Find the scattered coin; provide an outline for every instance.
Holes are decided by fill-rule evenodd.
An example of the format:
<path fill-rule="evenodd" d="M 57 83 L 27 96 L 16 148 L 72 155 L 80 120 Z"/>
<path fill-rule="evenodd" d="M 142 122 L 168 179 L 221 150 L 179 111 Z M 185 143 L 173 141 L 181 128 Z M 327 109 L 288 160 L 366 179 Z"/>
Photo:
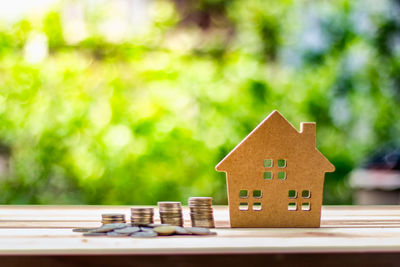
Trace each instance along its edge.
<path fill-rule="evenodd" d="M 82 233 L 89 232 L 92 230 L 97 229 L 95 228 L 74 228 L 73 231 L 74 232 Z"/>
<path fill-rule="evenodd" d="M 153 231 L 153 228 L 152 227 L 140 226 L 140 230 L 143 231 Z"/>
<path fill-rule="evenodd" d="M 128 225 L 124 223 L 114 223 L 110 224 L 104 225 L 101 227 L 105 228 L 116 229 L 127 227 Z"/>
<path fill-rule="evenodd" d="M 212 232 L 207 228 L 195 227 L 187 227 L 189 228 L 184 228 L 186 229 L 190 232 L 195 235 L 208 235 Z"/>
<path fill-rule="evenodd" d="M 218 234 L 209 230 L 210 225 L 214 223 L 213 219 L 211 203 L 213 198 L 192 198 L 189 200 L 191 211 L 192 223 L 193 225 L 193 214 L 197 221 L 196 226 L 187 228 L 183 227 L 183 220 L 181 202 L 159 202 L 161 223 L 153 224 L 153 208 L 131 208 L 132 216 L 132 223 L 126 224 L 124 214 L 102 214 L 102 220 L 104 224 L 100 227 L 96 228 L 77 228 L 72 230 L 75 232 L 82 232 L 84 237 L 95 236 L 126 237 L 127 236 L 142 238 L 147 238 L 159 236 L 180 235 L 214 235 Z M 198 226 L 205 224 L 205 227 Z"/>
<path fill-rule="evenodd" d="M 166 235 L 171 235 L 175 233 L 176 229 L 176 227 L 174 226 L 158 226 L 160 227 L 156 227 L 152 230 L 155 232 L 159 235 L 165 236 Z"/>
<path fill-rule="evenodd" d="M 114 232 L 122 234 L 131 234 L 137 232 L 139 232 L 141 229 L 138 227 L 124 227 L 126 228 L 116 229 L 115 228 Z"/>
<path fill-rule="evenodd" d="M 106 233 L 114 230 L 113 228 L 107 227 L 109 228 L 104 227 L 101 227 L 94 229 L 88 232 L 93 233 Z"/>
<path fill-rule="evenodd" d="M 128 233 L 119 233 L 115 231 L 110 231 L 112 232 L 108 232 L 107 235 L 107 236 L 118 237 L 125 237 L 131 235 Z"/>
<path fill-rule="evenodd" d="M 190 231 L 183 227 L 177 226 L 175 226 L 175 234 L 180 235 L 191 235 L 192 233 Z"/>
<path fill-rule="evenodd" d="M 131 234 L 131 237 L 146 238 L 156 237 L 158 234 L 156 232 L 152 231 L 141 231 L 143 232 L 138 232 Z"/>

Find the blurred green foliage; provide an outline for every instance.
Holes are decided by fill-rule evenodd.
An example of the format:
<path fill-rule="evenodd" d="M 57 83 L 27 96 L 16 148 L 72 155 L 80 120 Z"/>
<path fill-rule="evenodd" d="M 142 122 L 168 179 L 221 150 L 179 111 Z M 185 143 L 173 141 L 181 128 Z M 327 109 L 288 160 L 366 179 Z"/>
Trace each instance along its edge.
<path fill-rule="evenodd" d="M 39 19 L 27 18 L 11 25 L 4 23 L 0 27 L 0 139 L 3 157 L 9 157 L 9 171 L 3 171 L 0 183 L 0 202 L 19 204 L 154 204 L 160 200 L 185 200 L 190 196 L 213 196 L 217 204 L 226 204 L 225 174 L 215 172 L 214 166 L 263 119 L 274 109 L 278 109 L 298 128 L 301 121 L 317 121 L 317 147 L 336 165 L 336 172 L 326 176 L 324 204 L 351 203 L 351 191 L 347 183 L 347 174 L 376 148 L 389 142 L 399 144 L 400 122 L 400 21 L 398 1 L 384 1 L 370 5 L 361 1 L 229 1 L 203 0 L 177 4 L 167 1 L 152 1 L 151 24 L 147 31 L 122 42 L 110 42 L 95 30 L 90 30 L 87 38 L 75 44 L 66 43 L 61 14 L 62 4 Z M 45 34 L 50 54 L 42 61 L 34 64 L 25 61 L 26 44 L 33 33 Z M 87 13 L 89 30 L 102 20 L 101 13 Z"/>

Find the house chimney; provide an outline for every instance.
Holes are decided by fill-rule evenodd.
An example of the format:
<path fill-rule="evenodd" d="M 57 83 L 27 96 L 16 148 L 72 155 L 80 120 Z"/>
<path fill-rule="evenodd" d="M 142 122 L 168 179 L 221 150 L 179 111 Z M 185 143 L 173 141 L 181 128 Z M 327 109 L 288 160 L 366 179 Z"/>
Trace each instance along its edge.
<path fill-rule="evenodd" d="M 316 146 L 316 123 L 314 122 L 302 122 L 301 125 L 301 130 L 300 132 L 303 137 L 304 138 L 310 142 L 314 146 Z"/>

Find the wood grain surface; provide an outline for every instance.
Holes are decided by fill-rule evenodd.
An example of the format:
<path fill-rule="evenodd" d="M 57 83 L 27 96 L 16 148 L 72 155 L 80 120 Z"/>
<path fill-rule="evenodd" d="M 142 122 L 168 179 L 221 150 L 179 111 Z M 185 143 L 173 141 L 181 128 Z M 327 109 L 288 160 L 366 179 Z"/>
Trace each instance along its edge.
<path fill-rule="evenodd" d="M 123 212 L 129 219 L 130 206 L 0 206 L 0 255 L 150 255 L 155 254 L 159 255 L 228 254 L 290 253 L 387 252 L 400 252 L 400 207 L 396 206 L 323 206 L 321 228 L 251 228 L 237 229 L 228 228 L 228 208 L 219 206 L 214 208 L 218 236 L 191 237 L 187 236 L 163 237 L 144 239 L 99 237 L 84 237 L 80 234 L 72 232 L 71 228 L 78 227 L 91 227 L 100 225 L 101 213 L 112 212 Z M 185 225 L 190 226 L 188 208 L 184 208 Z"/>

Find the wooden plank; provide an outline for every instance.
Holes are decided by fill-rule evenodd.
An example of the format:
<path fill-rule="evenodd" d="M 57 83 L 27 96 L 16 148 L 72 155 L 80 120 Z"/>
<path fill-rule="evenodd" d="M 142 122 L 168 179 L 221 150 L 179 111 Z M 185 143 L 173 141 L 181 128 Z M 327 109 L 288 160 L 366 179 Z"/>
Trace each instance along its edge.
<path fill-rule="evenodd" d="M 305 228 L 238 228 L 234 229 L 228 228 L 228 208 L 219 206 L 214 209 L 218 236 L 192 237 L 188 236 L 162 237 L 152 239 L 112 238 L 99 237 L 87 238 L 78 233 L 73 233 L 71 227 L 93 227 L 99 225 L 100 214 L 107 212 L 120 212 L 129 213 L 129 206 L 0 206 L 0 255 L 150 255 L 158 254 L 169 255 L 179 254 L 186 255 L 191 254 L 262 253 L 323 253 L 400 252 L 400 207 L 396 206 L 348 207 L 323 207 L 322 216 L 322 227 L 313 229 Z M 185 206 L 185 225 L 190 226 L 188 210 Z"/>
<path fill-rule="evenodd" d="M 235 229 L 217 229 L 218 236 L 190 237 L 163 237 L 151 239 L 116 238 L 98 237 L 86 238 L 68 229 L 20 229 L 1 229 L 0 234 L 0 255 L 84 255 L 96 255 L 103 254 L 118 255 L 122 254 L 135 255 L 158 254 L 194 254 L 198 253 L 209 254 L 234 253 L 268 253 L 331 252 L 380 251 L 384 252 L 393 251 L 400 251 L 400 230 L 387 228 L 372 232 L 368 229 L 350 229 L 342 228 L 332 231 L 325 229 L 314 230 L 306 229 L 287 229 L 283 233 L 282 229 L 249 229 L 245 230 Z"/>

